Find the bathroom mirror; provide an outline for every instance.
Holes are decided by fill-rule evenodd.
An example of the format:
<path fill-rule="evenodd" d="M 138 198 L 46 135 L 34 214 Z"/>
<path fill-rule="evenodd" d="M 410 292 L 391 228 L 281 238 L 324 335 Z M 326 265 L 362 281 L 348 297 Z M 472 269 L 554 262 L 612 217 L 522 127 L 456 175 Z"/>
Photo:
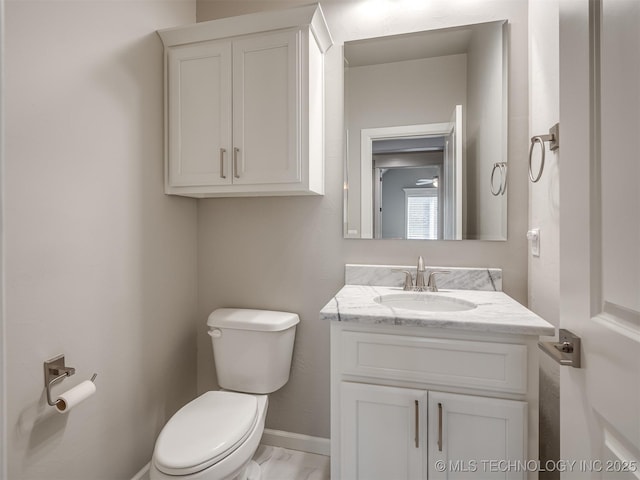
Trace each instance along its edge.
<path fill-rule="evenodd" d="M 507 224 L 507 105 L 506 20 L 450 28 L 344 42 L 345 152 L 345 179 L 344 238 L 462 240 L 506 240 Z"/>

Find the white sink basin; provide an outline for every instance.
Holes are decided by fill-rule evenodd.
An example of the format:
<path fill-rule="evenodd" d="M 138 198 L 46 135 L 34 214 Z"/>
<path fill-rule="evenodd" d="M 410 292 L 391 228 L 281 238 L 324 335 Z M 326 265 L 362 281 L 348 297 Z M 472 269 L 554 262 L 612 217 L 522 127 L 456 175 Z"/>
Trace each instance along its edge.
<path fill-rule="evenodd" d="M 471 310 L 478 306 L 474 303 L 464 300 L 431 293 L 409 293 L 407 294 L 390 294 L 379 296 L 374 299 L 377 303 L 393 308 L 397 308 L 417 311 L 430 312 L 450 312 Z"/>

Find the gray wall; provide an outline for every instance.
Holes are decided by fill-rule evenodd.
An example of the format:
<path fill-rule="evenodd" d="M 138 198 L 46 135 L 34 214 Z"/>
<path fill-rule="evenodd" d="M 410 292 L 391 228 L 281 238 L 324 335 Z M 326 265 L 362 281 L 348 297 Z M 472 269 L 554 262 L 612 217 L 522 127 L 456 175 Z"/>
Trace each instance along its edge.
<path fill-rule="evenodd" d="M 551 152 L 546 144 L 545 171 L 538 183 L 529 185 L 529 228 L 539 228 L 541 236 L 540 257 L 528 257 L 529 269 L 529 305 L 532 310 L 557 327 L 560 323 L 559 239 L 560 235 L 559 210 L 559 152 Z M 530 87 L 530 101 L 531 107 L 529 136 L 545 134 L 552 125 L 559 121 L 559 0 L 546 0 L 529 3 L 530 38 L 529 43 Z M 540 364 L 540 461 L 560 460 L 560 404 L 559 365 L 544 356 Z M 553 480 L 561 478 L 559 472 L 540 472 L 540 480 Z M 540 152 L 537 146 L 534 158 L 539 159 Z"/>
<path fill-rule="evenodd" d="M 467 178 L 466 198 L 467 238 L 484 239 L 504 238 L 507 232 L 504 227 L 506 223 L 507 207 L 504 196 L 494 196 L 488 187 L 494 163 L 506 160 L 503 156 L 504 148 L 502 143 L 495 140 L 504 138 L 503 131 L 503 75 L 504 70 L 503 61 L 502 35 L 500 29 L 493 25 L 474 29 L 468 54 L 467 112 L 466 153 Z M 498 186 L 498 178 L 494 184 Z"/>
<path fill-rule="evenodd" d="M 196 385 L 196 201 L 163 195 L 163 88 L 162 45 L 154 30 L 195 21 L 195 3 L 187 1 L 113 2 L 42 1 L 7 1 L 5 24 L 5 80 L 6 150 L 4 186 L 5 208 L 4 212 L 6 309 L 5 315 L 7 418 L 8 478 L 36 480 L 129 479 L 149 460 L 157 433 L 174 411 L 195 395 Z M 53 389 L 58 394 L 97 373 L 97 393 L 66 415 L 57 414 L 44 398 L 43 361 L 63 352 L 76 373 Z"/>
<path fill-rule="evenodd" d="M 198 335 L 198 391 L 204 391 L 215 386 L 212 352 L 205 326 L 206 317 L 214 308 L 228 306 L 273 308 L 298 312 L 302 318 L 297 335 L 291 381 L 271 398 L 266 427 L 329 438 L 329 325 L 318 320 L 318 311 L 343 285 L 344 263 L 413 264 L 420 254 L 432 265 L 503 267 L 505 292 L 524 304 L 527 300 L 526 230 L 527 226 L 527 176 L 526 172 L 528 127 L 527 2 L 523 0 L 469 2 L 465 0 L 439 0 L 431 2 L 413 2 L 411 7 L 371 10 L 365 0 L 323 2 L 322 6 L 335 43 L 326 55 L 326 195 L 322 197 L 212 199 L 200 201 L 198 211 L 199 306 Z M 509 76 L 509 153 L 510 169 L 508 242 L 460 241 L 456 242 L 376 240 L 343 240 L 343 77 L 342 44 L 346 40 L 495 20 L 508 19 L 510 23 Z M 258 1 L 201 1 L 197 10 L 198 22 L 243 13 L 309 3 L 303 0 L 282 2 Z"/>

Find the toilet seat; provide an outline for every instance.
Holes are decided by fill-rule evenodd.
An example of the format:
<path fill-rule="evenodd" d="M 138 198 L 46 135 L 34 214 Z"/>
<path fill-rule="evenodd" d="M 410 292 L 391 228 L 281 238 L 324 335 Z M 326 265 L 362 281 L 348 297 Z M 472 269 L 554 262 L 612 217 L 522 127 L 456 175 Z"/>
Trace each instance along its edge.
<path fill-rule="evenodd" d="M 154 464 L 159 471 L 169 475 L 189 475 L 203 470 L 217 463 L 235 451 L 250 435 L 258 420 L 258 401 L 256 396 L 226 391 L 210 391 L 197 398 L 180 409 L 167 423 L 158 437 L 154 453 Z"/>

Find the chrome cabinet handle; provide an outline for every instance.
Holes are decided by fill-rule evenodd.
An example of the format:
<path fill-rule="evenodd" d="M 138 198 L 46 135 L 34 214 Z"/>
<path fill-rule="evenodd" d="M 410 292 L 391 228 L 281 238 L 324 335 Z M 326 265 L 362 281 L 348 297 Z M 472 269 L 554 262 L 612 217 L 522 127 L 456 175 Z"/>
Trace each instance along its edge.
<path fill-rule="evenodd" d="M 220 178 L 225 179 L 226 179 L 226 175 L 224 173 L 224 154 L 226 153 L 226 149 L 222 148 L 220 148 Z"/>
<path fill-rule="evenodd" d="M 415 444 L 415 448 L 419 448 L 419 401 L 415 399 L 415 439 L 414 437 Z"/>
<path fill-rule="evenodd" d="M 233 159 L 234 167 L 234 177 L 236 178 L 240 178 L 240 176 L 238 172 L 238 154 L 240 150 L 239 148 L 235 147 L 234 148 L 234 155 Z"/>
<path fill-rule="evenodd" d="M 437 443 L 439 452 L 442 452 L 442 404 L 438 402 L 438 439 Z"/>

